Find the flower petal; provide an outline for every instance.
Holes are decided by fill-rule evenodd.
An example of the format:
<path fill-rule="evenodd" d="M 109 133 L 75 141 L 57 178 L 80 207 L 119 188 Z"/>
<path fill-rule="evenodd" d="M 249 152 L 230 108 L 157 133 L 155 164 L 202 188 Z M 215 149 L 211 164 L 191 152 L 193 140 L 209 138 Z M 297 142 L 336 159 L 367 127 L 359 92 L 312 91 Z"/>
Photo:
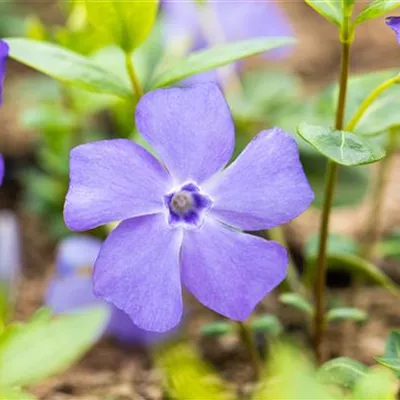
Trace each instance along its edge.
<path fill-rule="evenodd" d="M 182 267 L 182 279 L 187 288 L 194 294 L 201 303 L 219 313 L 234 320 L 244 320 L 249 316 L 259 301 L 282 281 L 286 275 L 287 257 L 285 249 L 278 244 L 255 236 L 235 231 L 213 219 L 209 218 L 200 230 L 189 230 L 185 232 L 181 253 Z"/>
<path fill-rule="evenodd" d="M 86 230 L 110 222 L 142 215 L 160 212 L 163 208 L 163 196 L 169 191 L 172 184 L 169 175 L 156 159 L 142 147 L 128 140 L 122 139 L 93 142 L 78 146 L 71 151 L 70 166 L 70 185 L 66 200 L 64 214 L 66 225 L 73 230 Z"/>
<path fill-rule="evenodd" d="M 73 275 L 66 277 L 57 277 L 52 280 L 48 288 L 45 299 L 45 303 L 51 308 L 54 313 L 58 314 L 73 311 L 88 306 L 99 304 L 106 304 L 95 297 L 93 292 L 91 276 Z"/>
<path fill-rule="evenodd" d="M 182 235 L 180 229 L 172 229 L 168 226 L 165 215 L 150 215 L 124 221 L 109 235 L 102 248 L 95 265 L 94 276 L 94 286 L 95 294 L 127 313 L 137 326 L 150 331 L 163 332 L 169 330 L 179 323 L 182 313 L 182 302 L 179 263 L 179 252 Z"/>
<path fill-rule="evenodd" d="M 397 40 L 400 45 L 400 16 L 393 16 L 391 17 L 387 17 L 386 20 L 386 24 L 395 32 L 397 36 Z"/>
<path fill-rule="evenodd" d="M 313 200 L 313 194 L 302 167 L 296 142 L 291 136 L 280 129 L 274 129 L 262 132 L 253 139 L 238 158 L 227 169 L 204 184 L 202 188 L 214 201 L 212 211 L 214 217 L 227 224 L 246 230 L 252 230 L 269 229 L 273 227 L 290 221 L 307 209 Z"/>
<path fill-rule="evenodd" d="M 6 70 L 6 64 L 9 51 L 9 47 L 6 42 L 0 40 L 0 105 L 2 104 L 3 92 L 3 84 L 5 76 Z"/>
<path fill-rule="evenodd" d="M 102 243 L 102 241 L 91 236 L 87 235 L 73 235 L 61 241 L 57 250 L 56 263 L 57 273 L 61 275 L 67 275 L 76 273 L 80 274 L 79 269 L 84 270 L 82 269 L 90 270 L 93 266 L 99 253 Z"/>
<path fill-rule="evenodd" d="M 166 165 L 177 184 L 189 181 L 200 182 L 208 178 L 223 167 L 229 160 L 232 154 L 234 146 L 234 127 L 229 108 L 220 90 L 216 84 L 208 83 L 185 88 L 159 89 L 144 95 L 136 108 L 136 122 L 139 132 L 145 137 L 158 153 Z"/>

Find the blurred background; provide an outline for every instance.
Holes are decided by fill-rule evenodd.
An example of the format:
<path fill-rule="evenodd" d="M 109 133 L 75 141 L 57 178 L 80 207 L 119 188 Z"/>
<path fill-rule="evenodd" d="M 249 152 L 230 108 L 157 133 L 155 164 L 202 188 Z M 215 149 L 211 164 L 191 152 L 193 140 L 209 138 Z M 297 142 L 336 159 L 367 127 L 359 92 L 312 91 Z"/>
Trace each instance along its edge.
<path fill-rule="evenodd" d="M 81 90 L 71 90 L 51 79 L 9 59 L 5 84 L 4 103 L 0 111 L 0 151 L 6 160 L 6 176 L 0 191 L 0 210 L 11 210 L 17 219 L 22 276 L 18 284 L 15 319 L 25 319 L 44 303 L 49 283 L 53 278 L 58 244 L 70 235 L 62 220 L 62 209 L 68 182 L 68 155 L 70 147 L 77 143 L 103 138 L 126 137 L 141 141 L 134 129 L 133 110 L 106 96 L 90 94 Z M 337 79 L 340 57 L 340 46 L 335 28 L 302 1 L 284 0 L 274 3 L 282 12 L 290 31 L 297 39 L 297 44 L 283 55 L 253 58 L 244 62 L 240 72 L 249 98 L 256 99 L 262 118 L 255 118 L 253 109 L 243 114 L 243 99 L 230 98 L 237 129 L 238 150 L 263 128 L 279 125 L 295 134 L 295 127 L 309 112 L 308 108 Z M 163 394 L 158 373 L 152 366 L 148 352 L 141 346 L 116 345 L 112 340 L 103 342 L 82 361 L 64 374 L 38 385 L 34 392 L 42 399 L 54 400 L 71 399 L 162 399 Z M 81 19 L 78 2 L 72 4 L 66 1 L 44 0 L 33 1 L 3 0 L 0 4 L 0 38 L 16 36 L 56 42 L 81 54 L 90 55 L 111 70 L 121 68 L 120 55 L 113 49 L 96 47 L 96 39 Z M 348 343 L 345 326 L 333 327 L 328 330 L 330 356 L 345 355 L 367 362 L 382 351 L 389 327 L 400 325 L 400 312 L 397 299 L 375 287 L 364 287 L 362 304 L 365 309 L 374 313 L 374 318 L 357 328 L 358 340 Z M 332 220 L 332 230 L 350 241 L 360 238 L 371 208 L 370 194 L 378 166 L 352 168 L 342 172 Z M 191 306 L 184 329 L 211 361 L 222 370 L 222 375 L 245 392 L 250 371 L 237 338 L 228 335 L 221 339 L 205 339 L 198 333 L 204 322 L 217 318 L 190 298 Z M 351 58 L 351 73 L 358 74 L 395 68 L 400 65 L 400 49 L 393 34 L 386 26 L 383 17 L 366 22 L 358 28 Z M 317 195 L 315 206 L 284 228 L 298 268 L 304 267 L 304 250 L 316 233 L 319 225 L 319 203 L 326 163 L 303 144 L 302 160 Z M 379 229 L 383 237 L 397 237 L 400 226 L 400 155 L 395 152 L 383 197 L 382 218 Z M 177 38 L 165 41 L 167 30 L 163 24 L 169 17 L 164 4 L 155 32 L 145 45 L 147 50 L 140 75 L 145 77 L 150 65 L 166 62 L 178 54 L 182 44 Z M 304 340 L 301 333 L 304 326 L 300 315 L 271 296 L 258 308 L 261 313 L 277 314 L 287 329 Z M 400 283 L 400 246 L 387 242 L 381 249 L 377 263 L 395 282 Z M 338 290 L 340 299 L 349 299 L 349 276 L 345 273 L 331 273 L 328 281 L 333 290 Z M 90 233 L 94 238 L 103 239 L 106 232 L 99 230 Z M 329 106 L 322 119 L 333 118 Z M 362 8 L 367 1 L 358 0 L 356 7 Z"/>

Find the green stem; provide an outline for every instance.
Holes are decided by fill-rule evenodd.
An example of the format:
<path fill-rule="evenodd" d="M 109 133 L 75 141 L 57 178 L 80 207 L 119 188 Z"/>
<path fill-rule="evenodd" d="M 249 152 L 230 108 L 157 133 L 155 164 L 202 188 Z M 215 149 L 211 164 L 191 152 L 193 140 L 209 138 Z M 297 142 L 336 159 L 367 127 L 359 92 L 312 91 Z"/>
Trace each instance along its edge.
<path fill-rule="evenodd" d="M 323 353 L 322 349 L 324 333 L 326 323 L 325 318 L 325 311 L 326 305 L 325 295 L 327 262 L 327 243 L 329 231 L 329 225 L 338 167 L 334 162 L 328 160 L 324 198 L 319 237 L 319 249 L 317 261 L 317 268 L 314 292 L 315 302 L 314 327 L 314 347 L 317 360 L 321 363 L 323 360 Z M 350 49 L 353 36 L 349 26 L 349 20 L 345 18 L 344 25 L 344 29 L 341 36 L 341 42 L 342 46 L 339 82 L 339 92 L 336 115 L 335 126 L 336 130 L 342 130 L 344 122 L 346 100 L 349 71 Z"/>
<path fill-rule="evenodd" d="M 375 247 L 379 239 L 379 234 L 380 222 L 384 199 L 386 194 L 386 189 L 388 181 L 388 176 L 394 159 L 394 155 L 397 147 L 397 129 L 394 128 L 389 131 L 388 142 L 386 147 L 387 151 L 386 157 L 379 163 L 379 167 L 377 173 L 377 179 L 373 191 L 371 208 L 366 222 L 366 226 L 363 235 L 360 251 L 360 255 L 369 261 L 373 255 Z"/>
<path fill-rule="evenodd" d="M 350 132 L 354 130 L 364 114 L 370 106 L 377 98 L 381 94 L 388 89 L 394 85 L 399 82 L 399 78 L 397 75 L 396 77 L 389 79 L 378 86 L 371 92 L 363 102 L 351 119 L 346 126 L 345 130 Z"/>
<path fill-rule="evenodd" d="M 293 292 L 303 292 L 303 288 L 300 281 L 300 277 L 298 272 L 296 269 L 295 264 L 289 250 L 289 248 L 283 228 L 280 225 L 267 231 L 270 239 L 275 241 L 280 244 L 288 250 L 288 265 L 287 276 L 285 280 L 281 283 L 281 289 L 286 292 L 290 291 Z"/>
<path fill-rule="evenodd" d="M 139 98 L 143 96 L 144 92 L 142 88 L 139 80 L 136 73 L 132 60 L 132 54 L 128 52 L 125 52 L 125 62 L 127 71 L 134 91 L 138 96 Z"/>
<path fill-rule="evenodd" d="M 247 349 L 251 359 L 252 364 L 254 369 L 254 373 L 257 380 L 261 377 L 262 371 L 262 361 L 260 357 L 259 353 L 256 347 L 252 332 L 249 329 L 244 322 L 238 321 L 239 335 L 242 342 Z"/>

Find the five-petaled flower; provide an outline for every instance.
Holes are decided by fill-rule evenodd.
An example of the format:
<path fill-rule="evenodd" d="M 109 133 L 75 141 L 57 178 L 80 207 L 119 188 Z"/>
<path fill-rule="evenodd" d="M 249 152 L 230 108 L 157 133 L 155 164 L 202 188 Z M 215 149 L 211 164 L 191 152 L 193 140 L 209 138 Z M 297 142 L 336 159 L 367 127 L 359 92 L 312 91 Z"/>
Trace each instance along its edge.
<path fill-rule="evenodd" d="M 281 282 L 286 275 L 287 253 L 279 244 L 239 231 L 269 229 L 289 221 L 303 212 L 313 200 L 313 194 L 300 163 L 297 145 L 291 136 L 277 128 L 262 132 L 253 139 L 238 158 L 223 171 L 234 151 L 234 128 L 229 109 L 217 85 L 209 83 L 186 88 L 161 89 L 146 94 L 136 107 L 136 124 L 139 131 L 156 151 L 162 163 L 143 148 L 128 140 L 121 139 L 100 141 L 81 145 L 72 150 L 70 161 L 70 185 L 65 204 L 65 222 L 70 229 L 82 231 L 116 220 L 123 220 L 106 240 L 95 263 L 94 276 L 94 290 L 96 295 L 112 303 L 126 312 L 140 328 L 159 332 L 171 329 L 180 321 L 182 313 L 182 286 L 186 287 L 204 305 L 233 320 L 243 320 L 248 317 L 258 302 Z"/>
<path fill-rule="evenodd" d="M 387 17 L 386 20 L 386 24 L 395 32 L 397 36 L 397 40 L 400 45 L 400 16 L 393 16 L 391 17 Z"/>
<path fill-rule="evenodd" d="M 109 311 L 109 318 L 101 329 L 103 333 L 125 343 L 145 344 L 149 344 L 162 339 L 166 339 L 166 335 L 146 331 L 138 328 L 124 312 L 109 304 L 100 300 L 94 296 L 91 276 L 94 263 L 101 248 L 102 242 L 98 239 L 85 235 L 75 235 L 62 240 L 59 244 L 56 255 L 56 274 L 50 282 L 47 290 L 45 302 L 51 309 L 54 313 L 59 314 L 71 312 L 86 307 L 96 304 L 106 307 Z"/>
<path fill-rule="evenodd" d="M 6 42 L 0 40 L 0 107 L 2 103 L 3 89 L 3 84 L 5 75 L 6 67 L 6 63 L 9 51 L 9 48 Z M 0 153 L 0 185 L 2 184 L 4 173 L 4 161 L 2 156 Z"/>

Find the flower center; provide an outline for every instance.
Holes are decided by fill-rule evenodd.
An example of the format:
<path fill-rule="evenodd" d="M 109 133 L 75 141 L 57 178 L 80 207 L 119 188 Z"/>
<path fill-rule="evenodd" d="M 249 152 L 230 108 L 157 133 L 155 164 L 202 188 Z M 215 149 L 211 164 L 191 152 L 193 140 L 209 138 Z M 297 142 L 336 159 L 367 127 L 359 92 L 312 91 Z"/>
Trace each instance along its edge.
<path fill-rule="evenodd" d="M 180 189 L 165 196 L 164 200 L 168 211 L 168 220 L 171 225 L 182 224 L 187 225 L 198 226 L 202 225 L 204 213 L 210 208 L 212 203 L 210 198 L 206 195 L 200 192 L 200 189 L 193 183 L 183 185 Z"/>

